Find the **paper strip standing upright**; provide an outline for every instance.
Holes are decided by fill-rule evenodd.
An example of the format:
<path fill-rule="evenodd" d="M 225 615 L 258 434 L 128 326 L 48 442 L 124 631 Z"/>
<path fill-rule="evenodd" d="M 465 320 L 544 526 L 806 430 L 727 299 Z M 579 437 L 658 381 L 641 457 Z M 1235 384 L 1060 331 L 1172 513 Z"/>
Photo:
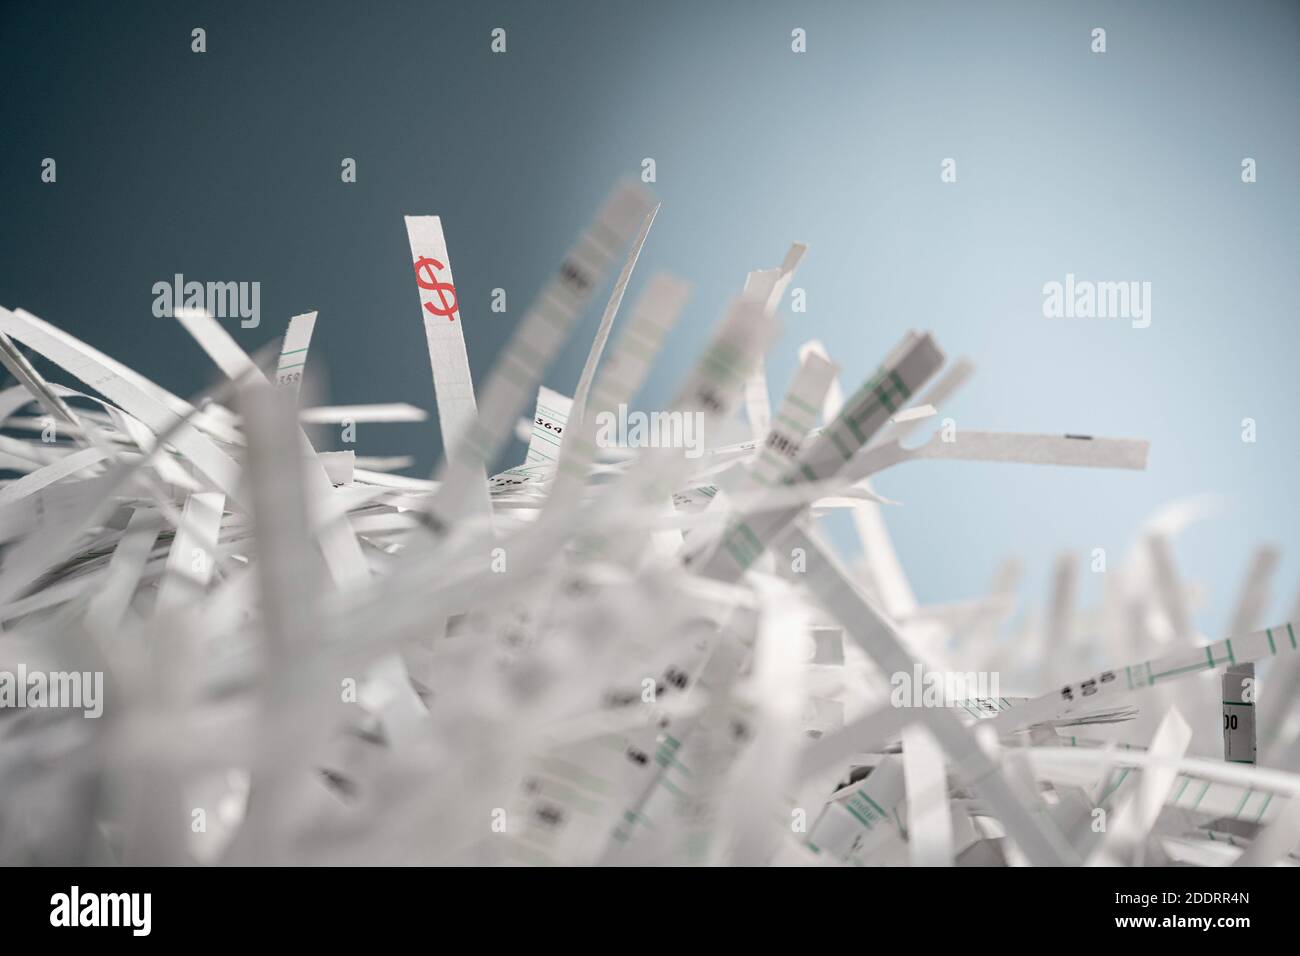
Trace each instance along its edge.
<path fill-rule="evenodd" d="M 1221 683 L 1224 749 L 1224 759 L 1229 762 L 1254 764 L 1257 760 L 1257 741 L 1255 695 L 1255 664 L 1234 664 L 1224 674 Z M 1240 634 L 1256 629 L 1268 602 L 1270 581 L 1279 559 L 1279 552 L 1269 545 L 1256 550 L 1229 627 L 1229 633 Z"/>
<path fill-rule="evenodd" d="M 459 442 L 468 432 L 478 415 L 456 292 L 442 227 L 439 216 L 406 216 L 405 220 L 414 270 L 419 288 L 424 325 L 432 370 L 437 410 L 445 455 L 449 460 L 457 454 Z M 486 515 L 490 513 L 485 470 L 480 464 L 477 469 L 482 475 L 480 491 L 467 497 L 466 505 L 475 513 Z"/>

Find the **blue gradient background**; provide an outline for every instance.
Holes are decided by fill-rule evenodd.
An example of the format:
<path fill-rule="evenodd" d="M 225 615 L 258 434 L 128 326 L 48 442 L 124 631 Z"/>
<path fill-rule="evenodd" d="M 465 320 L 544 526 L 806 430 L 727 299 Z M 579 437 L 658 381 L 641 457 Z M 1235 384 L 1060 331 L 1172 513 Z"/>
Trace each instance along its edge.
<path fill-rule="evenodd" d="M 768 366 L 774 392 L 785 388 L 801 341 L 821 337 L 853 387 L 909 326 L 932 329 L 950 356 L 971 355 L 979 372 L 948 411 L 962 427 L 1149 437 L 1153 451 L 1145 474 L 930 462 L 906 465 L 878 480 L 879 491 L 906 504 L 887 513 L 903 563 L 923 602 L 979 595 L 1002 557 L 1020 555 L 1030 570 L 1025 595 L 1041 602 L 1057 552 L 1105 547 L 1115 563 L 1145 516 L 1173 498 L 1207 492 L 1229 497 L 1230 509 L 1178 539 L 1179 568 L 1210 592 L 1195 622 L 1210 635 L 1223 629 L 1253 545 L 1271 540 L 1285 549 L 1271 620 L 1287 614 L 1300 571 L 1293 471 L 1300 443 L 1296 412 L 1300 9 L 1288 2 L 1017 3 L 789 2 L 599 3 L 129 3 L 0 4 L 0 304 L 29 308 L 184 395 L 212 379 L 206 359 L 177 327 L 151 316 L 152 284 L 177 272 L 198 280 L 261 280 L 263 325 L 230 331 L 250 350 L 278 335 L 290 313 L 320 309 L 312 362 L 335 403 L 407 401 L 432 409 L 432 390 L 402 214 L 440 213 L 449 240 L 475 380 L 481 381 L 523 309 L 615 179 L 654 156 L 663 206 L 631 293 L 658 267 L 693 280 L 697 292 L 641 405 L 662 402 L 749 269 L 776 265 L 793 239 L 812 247 L 796 283 L 807 290 L 808 313 L 792 316 Z M 1153 322 L 1043 319 L 1041 286 L 1065 276 L 1153 283 Z M 424 474 L 441 447 L 435 418 L 426 424 L 360 426 L 362 454 L 417 453 Z M 598 316 L 592 311 L 547 381 L 571 390 Z M 488 311 L 493 286 L 509 289 L 508 315 Z M 489 30 L 508 29 L 509 53 L 489 53 Z M 42 157 L 58 159 L 58 184 L 39 183 Z M 358 159 L 359 183 L 339 182 L 343 156 Z M 193 26 L 207 28 L 209 53 L 190 53 Z M 957 158 L 959 183 L 939 182 L 942 158 Z M 1240 160 L 1257 159 L 1259 182 L 1241 184 Z M 808 30 L 808 53 L 790 52 L 791 28 Z M 1108 53 L 1090 53 L 1090 30 L 1107 29 Z M 1240 420 L 1258 421 L 1258 443 L 1241 443 Z"/>

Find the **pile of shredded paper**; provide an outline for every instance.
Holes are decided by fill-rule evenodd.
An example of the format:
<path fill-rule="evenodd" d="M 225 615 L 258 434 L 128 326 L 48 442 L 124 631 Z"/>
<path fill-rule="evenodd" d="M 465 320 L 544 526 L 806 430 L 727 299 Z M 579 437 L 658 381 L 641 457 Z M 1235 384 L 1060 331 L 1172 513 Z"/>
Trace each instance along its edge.
<path fill-rule="evenodd" d="M 681 280 L 655 274 L 625 310 L 621 301 L 658 206 L 638 183 L 618 188 L 560 263 L 478 389 L 472 382 L 439 218 L 406 219 L 447 454 L 431 481 L 394 474 L 411 461 L 315 447 L 346 444 L 349 426 L 422 418 L 410 405 L 299 407 L 316 312 L 293 317 L 278 354 L 249 356 L 207 312 L 178 308 L 173 322 L 221 373 L 187 401 L 31 313 L 0 309 L 0 358 L 17 382 L 0 391 L 0 768 L 0 864 L 1072 865 L 1292 864 L 1300 833 L 1300 653 L 1290 624 L 1258 630 L 1277 554 L 1264 548 L 1248 571 L 1229 639 L 1208 643 L 1190 624 L 1199 595 L 1178 577 L 1171 543 L 1205 503 L 1176 502 L 1140 530 L 1131 554 L 1107 570 L 1099 607 L 1077 607 L 1078 565 L 1064 556 L 1042 613 L 1017 607 L 1018 566 L 999 569 L 988 597 L 919 607 L 892 547 L 871 476 L 916 457 L 1143 470 L 1146 441 L 941 429 L 936 414 L 973 372 L 926 333 L 907 331 L 865 384 L 846 392 L 831 357 L 811 340 L 781 400 L 772 407 L 762 362 L 804 247 L 796 244 L 780 267 L 752 273 L 700 356 L 681 365 L 676 401 L 652 417 L 656 440 L 612 442 L 609 426 L 636 397 L 689 295 Z M 613 286 L 573 397 L 543 388 L 543 376 L 589 304 Z M 957 700 L 935 692 L 926 675 L 963 676 L 998 690 Z M 529 441 L 525 463 L 490 477 L 487 470 L 518 435 Z M 848 556 L 828 542 L 826 518 L 857 531 Z M 933 438 L 902 444 L 929 424 Z"/>

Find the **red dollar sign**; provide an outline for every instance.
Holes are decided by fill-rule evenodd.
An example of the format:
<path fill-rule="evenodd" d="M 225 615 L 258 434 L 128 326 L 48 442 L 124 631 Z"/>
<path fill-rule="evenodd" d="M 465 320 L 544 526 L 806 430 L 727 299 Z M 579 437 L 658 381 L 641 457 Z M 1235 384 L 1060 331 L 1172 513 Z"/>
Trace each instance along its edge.
<path fill-rule="evenodd" d="M 428 257 L 422 257 L 414 263 L 418 286 L 436 294 L 441 304 L 441 308 L 434 302 L 423 302 L 423 307 L 434 315 L 447 317 L 449 321 L 453 321 L 457 308 L 456 292 L 452 283 L 438 281 L 435 270 L 441 270 L 446 267 L 438 260 Z"/>

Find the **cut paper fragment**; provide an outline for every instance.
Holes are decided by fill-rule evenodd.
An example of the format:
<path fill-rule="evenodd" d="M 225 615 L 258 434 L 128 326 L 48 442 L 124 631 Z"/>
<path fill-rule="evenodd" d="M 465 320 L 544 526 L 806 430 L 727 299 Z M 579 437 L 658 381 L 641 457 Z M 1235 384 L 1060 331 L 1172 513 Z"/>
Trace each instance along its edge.
<path fill-rule="evenodd" d="M 1197 498 L 1169 504 L 1137 528 L 1127 556 L 1113 556 L 1099 588 L 1083 588 L 1091 543 L 1058 542 L 1055 563 L 1035 570 L 1011 554 L 987 568 L 977 593 L 938 595 L 911 578 L 884 504 L 925 511 L 932 503 L 900 468 L 886 500 L 869 483 L 878 472 L 922 457 L 947 470 L 1033 465 L 1112 470 L 1139 495 L 1150 446 L 1142 439 L 982 430 L 945 418 L 959 389 L 979 387 L 971 360 L 949 361 L 933 333 L 899 326 L 884 357 L 806 340 L 793 367 L 767 363 L 784 325 L 812 320 L 778 308 L 807 249 L 794 243 L 779 267 L 723 279 L 739 296 L 709 316 L 678 277 L 637 271 L 654 240 L 658 200 L 636 183 L 617 188 L 563 252 L 499 352 L 474 358 L 492 370 L 474 387 L 461 312 L 439 217 L 407 216 L 407 242 L 391 254 L 411 257 L 444 446 L 434 475 L 408 472 L 430 449 L 368 446 L 348 425 L 424 422 L 431 411 L 397 402 L 298 405 L 306 356 L 325 381 L 326 355 L 310 341 L 329 304 L 289 319 L 283 340 L 256 351 L 207 312 L 181 310 L 152 334 L 208 356 L 211 373 L 176 394 L 28 311 L 0 314 L 0 575 L 0 863 L 218 865 L 1295 865 L 1300 863 L 1300 658 L 1295 621 L 1265 628 L 1278 552 L 1263 544 L 1243 575 L 1232 619 L 1207 640 L 1197 628 L 1204 583 L 1189 577 L 1178 534 L 1195 519 L 1227 520 Z M 100 701 L 28 698 L 32 674 L 103 677 Z M 586 357 L 570 400 L 553 362 L 568 345 Z M 935 526 L 918 546 L 969 561 L 963 540 Z M 669 343 L 673 327 L 689 313 L 698 349 Z M 773 404 L 766 368 L 796 369 Z M 521 420 L 527 451 L 501 463 Z M 642 437 L 610 426 L 644 411 Z M 591 341 L 571 341 L 587 315 L 596 323 Z M 1046 580 L 1042 595 L 1022 593 L 1023 580 Z M 641 397 L 672 385 L 666 404 Z"/>

